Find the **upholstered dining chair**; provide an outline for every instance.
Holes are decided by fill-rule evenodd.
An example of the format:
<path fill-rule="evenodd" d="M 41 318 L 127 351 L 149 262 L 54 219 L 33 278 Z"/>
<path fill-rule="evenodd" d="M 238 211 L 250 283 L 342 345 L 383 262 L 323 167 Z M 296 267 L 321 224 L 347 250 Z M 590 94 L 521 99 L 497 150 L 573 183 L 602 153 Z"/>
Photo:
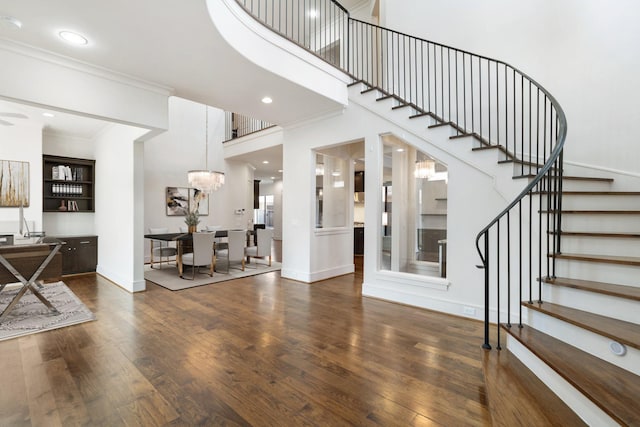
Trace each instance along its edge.
<path fill-rule="evenodd" d="M 160 261 L 160 270 L 162 267 L 163 262 L 162 258 L 165 257 L 168 264 L 169 258 L 177 255 L 177 248 L 175 247 L 175 243 L 170 243 L 165 241 L 157 240 L 152 240 L 151 243 L 152 250 L 151 252 L 150 265 L 153 269 L 154 259 L 154 255 L 159 257 Z M 169 233 L 168 228 L 149 228 L 149 234 L 165 234 Z"/>
<path fill-rule="evenodd" d="M 213 248 L 215 233 L 205 232 L 197 232 L 192 234 L 193 240 L 193 253 L 182 254 L 182 264 L 192 266 L 192 276 L 191 280 L 195 279 L 196 270 L 203 266 L 209 266 L 209 275 L 213 277 L 213 273 L 215 265 L 215 257 Z"/>
<path fill-rule="evenodd" d="M 268 265 L 271 266 L 271 262 L 272 258 L 271 253 L 271 249 L 273 234 L 273 229 L 256 229 L 257 238 L 257 242 L 256 246 L 250 246 L 245 248 L 245 255 L 249 261 L 251 257 L 256 258 L 264 258 L 268 257 Z"/>
<path fill-rule="evenodd" d="M 227 259 L 227 272 L 228 274 L 231 263 L 241 263 L 241 268 L 243 272 L 245 268 L 244 250 L 246 239 L 246 230 L 228 230 L 228 241 L 226 247 L 218 250 L 216 250 L 216 259 L 225 258 Z"/>

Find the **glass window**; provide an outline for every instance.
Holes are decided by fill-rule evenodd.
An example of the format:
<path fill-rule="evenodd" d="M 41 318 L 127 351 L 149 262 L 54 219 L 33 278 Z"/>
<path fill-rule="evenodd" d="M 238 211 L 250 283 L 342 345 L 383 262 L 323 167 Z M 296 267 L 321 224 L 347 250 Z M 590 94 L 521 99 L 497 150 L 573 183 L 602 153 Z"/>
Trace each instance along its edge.
<path fill-rule="evenodd" d="M 381 247 L 380 268 L 386 270 L 441 277 L 446 277 L 447 190 L 448 182 L 448 172 L 446 166 L 427 154 L 420 151 L 392 136 L 385 136 L 382 189 Z"/>

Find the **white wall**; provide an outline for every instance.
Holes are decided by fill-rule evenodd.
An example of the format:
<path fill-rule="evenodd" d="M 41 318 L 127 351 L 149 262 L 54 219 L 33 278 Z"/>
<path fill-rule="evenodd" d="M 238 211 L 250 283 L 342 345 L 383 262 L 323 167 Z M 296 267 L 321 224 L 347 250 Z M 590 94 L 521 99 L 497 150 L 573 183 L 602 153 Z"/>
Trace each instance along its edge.
<path fill-rule="evenodd" d="M 141 129 L 119 125 L 111 125 L 98 135 L 95 141 L 96 165 L 95 169 L 96 181 L 95 188 L 96 194 L 95 225 L 96 233 L 99 237 L 98 244 L 98 261 L 97 272 L 129 291 L 134 292 L 144 290 L 145 286 L 143 274 L 143 251 L 144 185 L 142 170 L 143 148 L 141 142 L 133 142 L 147 131 Z"/>
<path fill-rule="evenodd" d="M 166 100 L 169 93 L 169 89 L 127 78 L 120 74 L 112 74 L 100 68 L 59 56 L 47 54 L 41 50 L 33 49 L 7 41 L 0 41 L 0 96 L 23 102 L 47 106 L 51 109 L 62 109 L 88 116 L 109 118 L 122 123 L 137 124 L 152 129 L 165 129 L 167 122 Z"/>
<path fill-rule="evenodd" d="M 205 159 L 205 141 L 207 133 L 204 105 L 176 97 L 169 97 L 169 119 L 170 127 L 168 131 L 144 142 L 144 179 L 145 183 L 144 200 L 145 204 L 144 229 L 146 233 L 150 227 L 166 227 L 172 232 L 179 232 L 179 227 L 184 226 L 184 217 L 166 215 L 165 195 L 167 186 L 180 187 L 188 187 L 187 171 L 193 169 L 204 169 L 207 165 Z M 208 110 L 208 169 L 225 172 L 225 185 L 209 195 L 209 215 L 201 217 L 199 227 L 203 228 L 207 225 L 219 225 L 225 228 L 252 228 L 253 208 L 253 171 L 243 162 L 224 160 L 224 111 L 209 106 Z M 144 254 L 145 261 L 149 260 L 149 243 L 145 241 Z M 236 215 L 235 209 L 244 209 L 244 213 Z"/>
<path fill-rule="evenodd" d="M 151 227 L 166 227 L 172 232 L 178 232 L 180 226 L 185 226 L 184 217 L 178 216 L 166 216 L 166 187 L 188 187 L 187 172 L 193 169 L 204 169 L 207 164 L 205 157 L 205 142 L 206 136 L 205 109 L 204 105 L 176 97 L 169 97 L 169 130 L 145 142 L 144 146 L 145 214 L 144 223 L 145 233 Z M 209 107 L 207 111 L 209 119 L 208 164 L 209 169 L 224 171 L 224 163 L 222 159 L 222 146 L 221 142 L 224 138 L 224 114 L 221 110 Z M 221 213 L 217 208 L 223 196 L 224 187 L 209 196 L 209 215 L 201 217 L 200 226 L 222 223 Z M 148 241 L 145 246 L 145 257 L 148 258 Z"/>
<path fill-rule="evenodd" d="M 42 211 L 42 131 L 40 126 L 19 124 L 17 122 L 15 126 L 0 126 L 0 160 L 7 160 L 29 162 L 29 207 L 24 208 L 24 216 L 26 220 L 35 222 L 35 228 L 43 231 Z M 6 221 L 15 222 L 15 230 L 0 230 L 2 232 L 18 232 L 19 214 L 19 207 L 1 207 L 0 212 L 0 221 Z"/>
<path fill-rule="evenodd" d="M 639 175 L 640 147 L 636 140 L 635 123 L 640 115 L 640 105 L 637 101 L 640 90 L 640 81 L 637 77 L 640 60 L 637 49 L 640 32 L 637 20 L 640 15 L 640 3 L 630 0 L 621 0 L 611 4 L 600 0 L 526 1 L 515 2 L 504 0 L 440 2 L 432 0 L 381 0 L 381 24 L 389 28 L 504 61 L 526 73 L 547 89 L 556 97 L 567 115 L 568 127 L 565 161 L 597 166 Z"/>

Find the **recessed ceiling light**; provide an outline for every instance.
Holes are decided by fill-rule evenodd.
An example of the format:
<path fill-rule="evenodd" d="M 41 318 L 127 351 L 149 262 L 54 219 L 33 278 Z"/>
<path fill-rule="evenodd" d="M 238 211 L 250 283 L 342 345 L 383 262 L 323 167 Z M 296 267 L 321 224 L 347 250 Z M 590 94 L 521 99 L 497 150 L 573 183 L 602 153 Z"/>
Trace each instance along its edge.
<path fill-rule="evenodd" d="M 263 98 L 262 97 L 262 102 L 266 104 L 269 104 L 273 102 L 272 98 L 271 98 L 267 96 Z"/>
<path fill-rule="evenodd" d="M 399 148 L 395 151 L 400 152 L 404 152 L 404 149 L 403 148 Z"/>
<path fill-rule="evenodd" d="M 318 15 L 317 11 L 313 9 L 311 9 L 308 13 L 309 17 L 312 18 L 316 18 Z"/>
<path fill-rule="evenodd" d="M 273 180 L 277 179 L 276 178 L 272 176 L 273 177 L 269 177 Z"/>
<path fill-rule="evenodd" d="M 0 16 L 0 22 L 14 28 L 21 29 L 22 27 L 22 22 L 19 20 L 11 16 Z"/>
<path fill-rule="evenodd" d="M 58 33 L 59 37 L 65 41 L 73 45 L 80 46 L 88 44 L 88 39 L 81 35 L 77 33 L 67 30 L 63 30 Z"/>
<path fill-rule="evenodd" d="M 41 114 L 45 117 L 51 118 L 56 116 L 52 113 L 48 112 L 45 112 Z"/>
<path fill-rule="evenodd" d="M 284 171 L 281 169 L 277 171 L 280 173 L 281 173 Z"/>
<path fill-rule="evenodd" d="M 261 163 L 266 164 L 270 163 L 268 162 L 270 161 L 265 160 Z"/>

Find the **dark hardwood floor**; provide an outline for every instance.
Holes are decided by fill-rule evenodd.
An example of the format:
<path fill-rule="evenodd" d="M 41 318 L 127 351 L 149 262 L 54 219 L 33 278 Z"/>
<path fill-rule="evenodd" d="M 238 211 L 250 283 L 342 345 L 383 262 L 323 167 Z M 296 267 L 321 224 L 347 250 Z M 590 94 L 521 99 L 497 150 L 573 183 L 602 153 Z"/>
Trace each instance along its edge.
<path fill-rule="evenodd" d="M 0 426 L 239 425 L 291 426 L 308 425 L 436 425 L 453 426 L 490 424 L 483 382 L 481 351 L 481 323 L 361 296 L 361 268 L 356 273 L 312 284 L 288 281 L 273 273 L 175 292 L 147 283 L 148 291 L 132 295 L 99 276 L 89 275 L 63 278 L 66 283 L 95 314 L 99 320 L 58 330 L 0 342 Z"/>

